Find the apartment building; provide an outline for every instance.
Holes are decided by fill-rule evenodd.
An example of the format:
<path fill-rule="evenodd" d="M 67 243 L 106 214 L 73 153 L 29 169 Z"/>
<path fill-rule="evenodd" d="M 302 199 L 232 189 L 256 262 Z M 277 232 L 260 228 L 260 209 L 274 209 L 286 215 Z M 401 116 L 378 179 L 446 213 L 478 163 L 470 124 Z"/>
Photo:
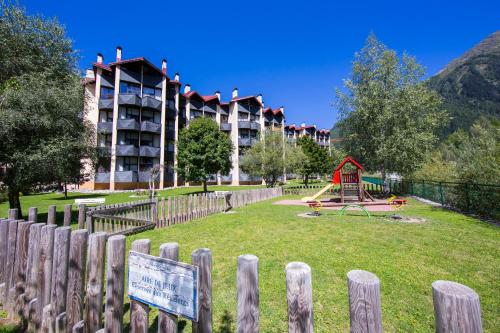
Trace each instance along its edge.
<path fill-rule="evenodd" d="M 304 136 L 308 136 L 310 137 L 323 148 L 331 151 L 330 131 L 326 129 L 319 129 L 314 125 L 307 125 L 303 122 L 299 127 L 294 124 L 284 126 L 284 135 L 286 140 L 291 143 L 295 143 L 297 139 Z"/>
<path fill-rule="evenodd" d="M 219 90 L 211 95 L 204 95 L 192 89 L 188 83 L 182 87 L 178 73 L 171 79 L 167 74 L 167 62 L 163 59 L 160 68 L 144 58 L 122 59 L 122 49 L 117 47 L 115 61 L 106 64 L 101 54 L 97 54 L 97 60 L 88 71 L 85 80 L 85 102 L 86 116 L 97 128 L 96 140 L 100 154 L 98 166 L 91 180 L 81 187 L 92 189 L 108 189 L 113 190 L 147 188 L 152 166 L 159 165 L 163 166 L 159 181 L 159 188 L 182 186 L 186 183 L 176 174 L 176 147 L 179 131 L 188 125 L 190 121 L 198 117 L 208 117 L 220 124 L 220 129 L 229 135 L 235 148 L 232 156 L 233 168 L 230 175 L 213 175 L 210 184 L 260 184 L 263 180 L 244 174 L 239 167 L 239 160 L 246 150 L 261 137 L 267 127 L 285 133 L 285 119 L 283 107 L 276 109 L 264 108 L 262 95 L 248 96 L 239 96 L 236 87 L 232 92 L 231 99 L 223 102 Z"/>

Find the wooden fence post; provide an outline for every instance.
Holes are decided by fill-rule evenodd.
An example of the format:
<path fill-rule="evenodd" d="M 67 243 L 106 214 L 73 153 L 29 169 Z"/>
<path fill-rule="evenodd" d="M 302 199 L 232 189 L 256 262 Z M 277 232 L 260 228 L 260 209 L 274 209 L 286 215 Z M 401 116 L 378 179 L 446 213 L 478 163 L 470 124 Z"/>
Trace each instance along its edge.
<path fill-rule="evenodd" d="M 78 217 L 78 227 L 79 229 L 83 229 L 85 228 L 86 216 L 86 207 L 84 204 L 80 204 L 78 208 L 79 208 Z"/>
<path fill-rule="evenodd" d="M 67 330 L 67 316 L 65 312 L 63 312 L 55 317 L 55 333 L 65 333 Z"/>
<path fill-rule="evenodd" d="M 47 223 L 48 224 L 56 224 L 56 206 L 54 205 L 50 205 L 49 207 L 48 205 Z"/>
<path fill-rule="evenodd" d="M 67 316 L 67 331 L 71 332 L 74 325 L 75 325 L 83 318 L 84 284 L 86 273 L 86 262 L 87 248 L 88 232 L 84 229 L 80 229 L 72 232 L 71 237 L 69 256 L 68 281 L 66 309 L 65 311 Z"/>
<path fill-rule="evenodd" d="M 313 333 L 313 313 L 312 292 L 311 269 L 307 264 L 300 262 L 291 262 L 286 267 L 286 280 L 287 292 L 288 314 L 288 333 Z"/>
<path fill-rule="evenodd" d="M 39 289 L 38 286 L 38 277 L 40 254 L 40 245 L 41 229 L 46 224 L 42 223 L 38 223 L 32 225 L 30 229 L 29 240 L 28 257 L 26 269 L 27 269 L 25 282 L 24 303 L 24 317 L 29 319 L 29 311 L 28 304 L 34 299 L 38 297 L 37 293 Z"/>
<path fill-rule="evenodd" d="M 353 270 L 347 273 L 349 301 L 350 315 L 350 322 L 351 332 L 368 332 L 381 333 L 382 331 L 381 309 L 380 294 L 380 280 L 372 273 L 361 270 Z"/>
<path fill-rule="evenodd" d="M 172 225 L 172 201 L 170 195 L 167 200 L 167 221 L 166 225 L 168 226 Z"/>
<path fill-rule="evenodd" d="M 124 288 L 125 251 L 125 235 L 115 235 L 108 238 L 107 259 L 106 294 L 105 319 L 105 328 L 106 332 L 115 333 L 123 332 L 123 310 Z"/>
<path fill-rule="evenodd" d="M 242 255 L 238 257 L 237 272 L 237 333 L 259 333 L 259 288 L 258 265 L 258 259 L 256 256 L 248 254 L 249 255 Z"/>
<path fill-rule="evenodd" d="M 175 197 L 172 197 L 172 211 L 171 215 L 172 221 L 171 220 L 170 224 L 173 225 L 177 223 L 177 197 L 173 196 Z"/>
<path fill-rule="evenodd" d="M 53 256 L 54 238 L 56 225 L 47 225 L 41 228 L 40 243 L 39 268 L 38 269 L 38 282 L 37 301 L 33 323 L 36 328 L 40 327 L 42 324 L 44 312 L 44 307 L 48 305 L 50 306 L 52 277 L 53 261 Z M 44 319 L 48 320 L 50 319 L 46 318 Z"/>
<path fill-rule="evenodd" d="M 71 227 L 66 226 L 55 229 L 54 242 L 54 252 L 52 273 L 51 292 L 51 296 L 52 316 L 55 323 L 57 323 L 56 318 L 58 316 L 65 311 L 66 303 L 68 267 L 69 251 L 71 235 Z"/>
<path fill-rule="evenodd" d="M 72 206 L 71 204 L 68 204 L 64 205 L 64 218 L 63 222 L 64 226 L 70 226 L 71 222 L 72 214 Z"/>
<path fill-rule="evenodd" d="M 28 221 L 31 222 L 37 223 L 37 215 L 38 211 L 36 207 L 30 207 L 29 210 L 28 217 Z"/>
<path fill-rule="evenodd" d="M 17 220 L 19 218 L 18 213 L 18 209 L 16 208 L 12 208 L 14 209 L 9 209 L 8 212 L 8 219 L 15 220 Z"/>
<path fill-rule="evenodd" d="M 8 270 L 6 269 L 7 267 L 8 240 L 9 232 L 9 221 L 6 219 L 1 219 L 0 222 L 0 267 L 3 267 L 0 270 L 0 284 L 5 283 Z M 3 303 L 3 295 L 0 295 L 0 303 L 4 304 Z"/>
<path fill-rule="evenodd" d="M 148 333 L 149 317 L 149 306 L 146 304 L 134 300 L 130 300 L 130 325 L 132 333 Z M 150 253 L 150 247 L 151 241 L 148 239 L 140 239 L 134 241 L 131 246 L 132 250 L 138 252 L 148 254 Z M 163 206 L 164 201 L 163 200 L 162 205 Z"/>
<path fill-rule="evenodd" d="M 166 204 L 165 199 L 163 196 L 161 199 L 161 212 L 160 227 L 162 227 L 162 228 L 166 226 L 166 218 L 167 214 L 166 209 Z"/>
<path fill-rule="evenodd" d="M 169 314 L 169 313 L 159 310 L 158 321 L 158 333 L 177 333 L 178 320 L 177 316 Z M 179 245 L 176 243 L 165 243 L 160 245 L 160 257 L 163 258 L 178 261 L 179 259 Z"/>
<path fill-rule="evenodd" d="M 479 333 L 483 332 L 479 297 L 474 290 L 464 285 L 455 282 L 438 280 L 432 283 L 433 299 L 435 316 L 436 332 L 441 333 Z"/>
<path fill-rule="evenodd" d="M 199 311 L 198 322 L 192 322 L 192 333 L 212 333 L 212 255 L 210 249 L 202 248 L 192 252 L 192 264 L 199 267 L 199 302 L 198 307 Z"/>
<path fill-rule="evenodd" d="M 75 324 L 72 329 L 72 333 L 85 333 L 86 325 L 84 320 L 82 320 Z"/>
<path fill-rule="evenodd" d="M 93 333 L 102 328 L 102 319 L 101 312 L 102 312 L 104 276 L 105 258 L 106 236 L 105 232 L 92 233 L 89 238 L 88 255 L 88 276 L 84 318 L 86 325 L 85 329 L 87 333 Z"/>

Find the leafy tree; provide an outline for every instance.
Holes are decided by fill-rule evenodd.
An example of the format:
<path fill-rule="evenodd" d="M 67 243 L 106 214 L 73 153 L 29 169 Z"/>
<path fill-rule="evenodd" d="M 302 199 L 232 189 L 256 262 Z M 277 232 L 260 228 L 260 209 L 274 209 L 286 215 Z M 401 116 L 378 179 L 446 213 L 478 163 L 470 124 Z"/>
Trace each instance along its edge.
<path fill-rule="evenodd" d="M 273 187 L 277 184 L 279 177 L 285 173 L 293 173 L 298 167 L 305 157 L 300 149 L 293 147 L 289 143 L 284 143 L 282 133 L 277 131 L 267 130 L 262 139 L 245 152 L 244 156 L 240 162 L 240 166 L 243 171 L 249 175 L 262 177 L 266 183 L 266 187 Z"/>
<path fill-rule="evenodd" d="M 303 136 L 297 140 L 298 147 L 300 147 L 304 154 L 305 158 L 298 169 L 298 173 L 303 176 L 305 185 L 308 186 L 310 176 L 317 174 L 322 175 L 326 174 L 331 170 L 332 166 L 332 160 L 327 150 L 320 147 L 311 137 L 307 136 Z"/>
<path fill-rule="evenodd" d="M 417 170 L 437 141 L 436 132 L 446 124 L 448 119 L 445 112 L 441 108 L 441 101 L 436 92 L 429 90 L 421 81 L 424 71 L 414 58 L 405 54 L 400 58 L 397 54 L 378 41 L 374 35 L 370 34 L 363 49 L 355 55 L 351 77 L 345 81 L 345 91 L 337 89 L 337 102 L 342 115 L 339 124 L 344 146 L 352 156 L 365 166 L 370 171 L 380 171 L 384 180 L 388 172 L 396 172 L 407 176 Z"/>
<path fill-rule="evenodd" d="M 95 155 L 95 145 L 92 141 L 94 128 L 90 123 L 84 121 L 83 106 L 83 89 L 80 77 L 75 67 L 76 59 L 69 39 L 65 36 L 64 29 L 54 20 L 45 20 L 40 17 L 27 16 L 22 9 L 13 6 L 1 5 L 0 30 L 0 65 L 2 69 L 0 76 L 0 140 L 0 167 L 5 171 L 0 175 L 0 180 L 7 188 L 10 207 L 19 209 L 21 215 L 20 192 L 31 191 L 36 185 L 57 184 L 80 181 L 83 176 L 80 172 L 85 161 L 93 162 Z"/>
<path fill-rule="evenodd" d="M 179 136 L 178 145 L 178 174 L 187 181 L 202 182 L 204 191 L 207 192 L 207 181 L 210 176 L 219 173 L 223 175 L 227 175 L 232 167 L 231 156 L 234 148 L 228 135 L 220 131 L 218 124 L 214 121 L 208 118 L 198 118 L 190 122 L 189 127 L 182 129 Z"/>

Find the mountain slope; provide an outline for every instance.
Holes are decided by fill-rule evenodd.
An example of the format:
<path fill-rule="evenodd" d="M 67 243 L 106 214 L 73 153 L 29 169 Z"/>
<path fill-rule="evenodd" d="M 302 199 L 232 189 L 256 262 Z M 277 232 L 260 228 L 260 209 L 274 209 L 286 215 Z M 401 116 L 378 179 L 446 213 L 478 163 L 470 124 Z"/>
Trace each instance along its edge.
<path fill-rule="evenodd" d="M 500 118 L 500 30 L 489 36 L 460 57 L 454 60 L 435 76 L 429 79 L 429 86 L 437 91 L 444 98 L 445 104 L 452 118 L 451 123 L 446 134 L 454 131 L 459 128 L 468 129 L 475 120 L 482 116 Z"/>

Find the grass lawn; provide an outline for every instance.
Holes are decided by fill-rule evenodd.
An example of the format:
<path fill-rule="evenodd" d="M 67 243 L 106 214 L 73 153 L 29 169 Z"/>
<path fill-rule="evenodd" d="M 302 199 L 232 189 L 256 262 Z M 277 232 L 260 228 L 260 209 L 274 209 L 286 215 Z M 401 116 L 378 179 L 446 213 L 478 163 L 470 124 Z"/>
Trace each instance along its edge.
<path fill-rule="evenodd" d="M 236 316 L 236 261 L 238 255 L 252 253 L 260 258 L 260 320 L 262 332 L 287 332 L 286 291 L 284 267 L 290 261 L 303 261 L 312 267 L 315 332 L 343 332 L 349 330 L 349 318 L 346 275 L 351 269 L 363 269 L 375 273 L 381 281 L 382 314 L 384 332 L 429 332 L 434 330 L 431 282 L 442 279 L 460 282 L 476 290 L 480 297 L 485 332 L 498 332 L 500 323 L 500 229 L 475 219 L 445 210 L 428 206 L 411 200 L 410 205 L 399 214 L 428 219 L 425 224 L 405 224 L 387 220 L 384 213 L 376 213 L 370 220 L 356 212 L 349 212 L 350 216 L 338 218 L 335 211 L 325 212 L 323 216 L 313 219 L 300 218 L 296 215 L 308 209 L 295 206 L 277 206 L 268 201 L 237 209 L 235 214 L 219 214 L 184 224 L 127 237 L 128 248 L 134 239 L 149 238 L 152 242 L 152 255 L 158 255 L 160 243 L 178 242 L 180 246 L 180 260 L 190 262 L 191 251 L 203 247 L 211 248 L 213 257 L 213 300 L 215 332 L 234 332 Z M 152 310 L 151 319 L 154 328 L 157 311 Z M 191 332 L 190 325 L 182 321 L 179 326 L 187 325 L 184 331 Z M 129 313 L 127 309 L 125 321 L 128 321 Z"/>
<path fill-rule="evenodd" d="M 75 199 L 92 198 L 106 198 L 106 204 L 110 204 L 147 199 L 147 195 L 140 197 L 136 197 L 137 193 L 129 191 L 127 192 L 105 193 L 91 193 L 69 192 L 66 200 L 63 194 L 59 193 L 34 194 L 34 195 L 23 196 L 20 198 L 23 216 L 26 220 L 28 217 L 28 209 L 31 207 L 38 207 L 38 220 L 44 223 L 47 219 L 47 214 L 48 206 L 53 205 L 57 205 L 57 215 L 56 217 L 57 223 L 62 225 L 63 221 L 63 213 L 64 205 L 69 204 L 74 204 Z M 163 197 L 201 192 L 203 190 L 201 186 L 195 186 L 191 187 L 183 187 L 159 191 L 159 197 Z M 207 191 L 231 190 L 229 191 L 252 189 L 263 187 L 264 186 L 209 186 Z M 0 204 L 0 217 L 5 218 L 8 214 L 9 205 L 7 201 Z M 73 206 L 73 223 L 77 223 L 78 207 Z"/>

